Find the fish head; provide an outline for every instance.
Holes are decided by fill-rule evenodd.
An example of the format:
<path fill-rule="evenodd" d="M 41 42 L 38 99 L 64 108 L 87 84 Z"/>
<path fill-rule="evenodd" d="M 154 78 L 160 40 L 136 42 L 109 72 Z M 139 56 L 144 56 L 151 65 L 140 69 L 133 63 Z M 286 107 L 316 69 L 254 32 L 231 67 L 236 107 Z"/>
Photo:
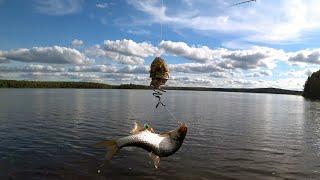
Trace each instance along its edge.
<path fill-rule="evenodd" d="M 180 127 L 177 129 L 177 133 L 176 134 L 178 138 L 178 139 L 183 140 L 185 137 L 187 133 L 188 128 L 185 123 L 181 123 Z"/>

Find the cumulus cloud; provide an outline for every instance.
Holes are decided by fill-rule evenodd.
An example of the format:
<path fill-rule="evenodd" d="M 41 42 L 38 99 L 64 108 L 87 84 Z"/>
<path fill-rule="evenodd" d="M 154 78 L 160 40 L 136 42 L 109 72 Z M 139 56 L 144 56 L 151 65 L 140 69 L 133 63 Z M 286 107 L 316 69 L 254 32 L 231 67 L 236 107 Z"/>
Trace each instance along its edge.
<path fill-rule="evenodd" d="M 224 69 L 235 69 L 237 68 L 246 70 L 249 69 L 255 69 L 260 67 L 273 68 L 275 67 L 276 60 L 281 59 L 286 59 L 286 55 L 284 51 L 271 48 L 264 47 L 254 46 L 248 49 L 242 50 L 230 50 L 222 48 L 213 49 L 206 46 L 200 46 L 196 47 L 194 46 L 190 46 L 183 42 L 162 41 L 159 45 L 159 47 L 164 52 L 169 55 L 180 56 L 193 61 L 208 64 L 213 63 L 217 63 L 217 65 Z"/>
<path fill-rule="evenodd" d="M 72 42 L 72 46 L 75 47 L 81 46 L 85 43 L 83 41 L 78 39 L 74 39 Z"/>
<path fill-rule="evenodd" d="M 222 50 L 223 52 L 223 49 L 213 50 L 207 47 L 208 46 L 195 47 L 191 47 L 185 43 L 183 42 L 182 42 L 163 41 L 159 44 L 159 48 L 163 49 L 166 53 L 171 54 L 177 56 L 181 56 L 187 59 L 192 60 L 198 62 L 204 62 L 215 59 Z"/>
<path fill-rule="evenodd" d="M 280 73 L 280 77 L 283 78 L 289 78 L 287 77 L 294 78 L 305 78 L 305 79 L 309 76 L 311 76 L 313 72 L 315 72 L 319 70 L 320 69 L 316 68 L 308 67 L 310 68 L 298 69 L 300 70 L 294 69 L 292 69 L 288 71 Z"/>
<path fill-rule="evenodd" d="M 159 54 L 160 52 L 157 47 L 155 47 L 151 44 L 146 42 L 138 43 L 132 40 L 122 39 L 124 40 L 118 40 L 114 41 L 108 40 L 104 41 L 104 42 L 103 46 L 97 45 L 91 47 L 85 50 L 85 52 L 88 56 L 104 58 L 123 64 L 137 65 L 141 64 L 140 65 L 144 63 L 144 58 L 151 56 L 155 56 Z"/>
<path fill-rule="evenodd" d="M 122 64 L 129 64 L 133 65 L 142 64 L 144 63 L 144 59 L 140 57 L 134 56 L 129 56 L 123 55 L 120 53 L 109 51 L 105 51 L 104 56 L 105 57 Z"/>
<path fill-rule="evenodd" d="M 64 72 L 65 70 L 65 68 L 61 67 L 57 67 L 48 65 L 36 64 L 29 64 L 31 65 L 17 66 L 0 66 L 0 71 L 3 72 Z"/>
<path fill-rule="evenodd" d="M 69 68 L 68 72 L 95 72 L 108 73 L 112 73 L 116 71 L 116 68 L 114 67 L 112 67 L 104 65 L 96 65 L 92 66 L 76 66 Z"/>
<path fill-rule="evenodd" d="M 74 66 L 68 69 L 68 72 L 83 72 L 102 73 L 110 73 L 127 74 L 148 74 L 149 72 L 149 67 L 147 66 L 136 66 L 128 65 L 119 67 L 103 65 L 95 65 L 91 66 Z"/>
<path fill-rule="evenodd" d="M 211 33 L 202 33 L 204 31 L 235 35 L 245 41 L 271 43 L 291 42 L 297 40 L 311 30 L 318 30 L 320 26 L 319 20 L 320 14 L 317 8 L 320 4 L 319 0 L 314 0 L 304 1 L 300 0 L 284 1 L 260 1 L 251 4 L 249 3 L 242 6 L 229 7 L 232 2 L 224 1 L 216 1 L 204 0 L 200 1 L 194 0 L 182 1 L 175 5 L 180 8 L 171 8 L 165 5 L 161 6 L 160 1 L 128 0 L 128 3 L 138 10 L 145 14 L 143 23 L 161 23 L 166 24 L 170 27 L 177 28 L 191 29 L 199 32 L 202 34 L 213 34 Z"/>
<path fill-rule="evenodd" d="M 215 64 L 211 64 L 193 63 L 186 63 L 182 64 L 173 64 L 169 66 L 170 71 L 174 72 L 189 73 L 207 73 L 216 72 L 220 72 L 224 71 L 224 70 Z"/>
<path fill-rule="evenodd" d="M 208 76 L 210 77 L 215 78 L 227 78 L 231 76 L 223 72 L 214 72 L 216 73 L 212 73 Z"/>
<path fill-rule="evenodd" d="M 40 0 L 36 0 L 35 3 L 35 10 L 40 13 L 49 15 L 60 16 L 64 15 L 77 13 L 81 11 L 84 3 L 84 0 L 45 0 L 47 1 Z"/>
<path fill-rule="evenodd" d="M 75 49 L 64 47 L 56 46 L 52 46 L 54 47 L 34 47 L 30 49 L 20 49 L 8 51 L 5 51 L 0 54 L 1 57 L 4 58 L 15 61 L 26 62 L 26 63 L 35 62 L 44 63 L 65 64 L 87 64 L 93 62 L 83 54 L 77 50 Z"/>
<path fill-rule="evenodd" d="M 102 49 L 100 45 L 96 44 L 96 45 L 90 47 L 84 50 L 86 51 L 84 52 L 87 56 L 94 57 L 94 58 L 101 57 L 105 55 L 105 51 Z"/>
<path fill-rule="evenodd" d="M 286 89 L 293 90 L 302 90 L 305 82 L 307 80 L 304 78 L 282 78 L 284 79 L 279 79 L 268 83 L 273 87 Z"/>
<path fill-rule="evenodd" d="M 215 81 L 205 76 L 201 77 L 197 77 L 183 76 L 173 76 L 168 83 L 168 84 L 178 86 L 186 86 L 203 87 L 212 87 Z"/>
<path fill-rule="evenodd" d="M 250 77 L 257 78 L 267 76 L 271 76 L 272 75 L 272 71 L 268 70 L 265 70 L 261 71 L 252 73 L 246 74 L 246 77 Z"/>
<path fill-rule="evenodd" d="M 114 52 L 119 53 L 126 56 L 134 56 L 138 57 L 143 58 L 150 56 L 156 56 L 154 55 L 158 54 L 158 49 L 151 44 L 146 42 L 138 43 L 132 40 L 122 39 L 124 40 L 118 40 L 114 41 L 108 40 L 104 41 L 104 48 L 106 51 L 110 51 Z"/>
<path fill-rule="evenodd" d="M 288 60 L 292 62 L 299 62 L 313 64 L 320 64 L 320 49 L 315 49 L 313 50 L 303 50 L 293 53 L 292 54 L 289 58 Z"/>
<path fill-rule="evenodd" d="M 126 66 L 116 71 L 118 73 L 136 74 L 148 74 L 149 72 L 149 67 L 147 66 L 133 66 L 127 65 L 129 66 Z"/>
<path fill-rule="evenodd" d="M 221 66 L 228 69 L 233 69 L 238 68 L 246 70 L 251 69 L 255 69 L 259 67 L 263 67 L 271 69 L 275 67 L 276 65 L 276 61 L 280 59 L 286 59 L 285 54 L 282 50 L 278 50 L 271 48 L 254 46 L 252 48 L 244 50 L 226 51 L 222 54 L 222 58 L 227 59 L 227 60 L 220 63 Z"/>
<path fill-rule="evenodd" d="M 3 64 L 11 62 L 9 61 L 11 60 L 9 60 L 4 57 L 3 57 L 5 52 L 0 50 L 0 64 Z"/>
<path fill-rule="evenodd" d="M 233 50 L 222 48 L 210 48 L 206 46 L 199 46 L 189 45 L 183 42 L 163 41 L 156 46 L 146 42 L 136 42 L 132 40 L 106 40 L 102 45 L 95 45 L 86 49 L 78 50 L 71 48 L 55 46 L 51 47 L 36 47 L 29 49 L 21 49 L 6 51 L 0 51 L 0 62 L 9 60 L 13 62 L 0 66 L 0 72 L 7 74 L 15 74 L 28 73 L 28 75 L 40 78 L 41 74 L 45 80 L 45 78 L 67 79 L 92 80 L 107 82 L 111 82 L 115 84 L 128 83 L 137 83 L 148 84 L 149 65 L 145 65 L 145 58 L 153 57 L 159 52 L 164 53 L 168 58 L 170 73 L 170 79 L 169 84 L 182 86 L 186 85 L 195 86 L 218 87 L 239 87 L 246 86 L 255 87 L 259 85 L 262 87 L 276 85 L 266 81 L 262 82 L 256 80 L 261 77 L 272 76 L 272 69 L 276 66 L 279 61 L 288 62 L 307 62 L 311 64 L 319 64 L 319 50 L 303 50 L 295 52 L 285 52 L 282 50 L 264 47 L 254 46 L 247 49 Z M 195 62 L 184 62 L 172 65 L 170 60 L 172 56 L 178 56 Z M 298 73 L 292 72 L 287 72 L 287 76 L 279 75 L 283 78 L 286 78 Z M 305 77 L 309 72 L 303 71 L 297 78 Z M 97 63 L 88 65 L 89 62 L 93 62 L 89 57 L 95 59 Z M 112 62 L 105 62 L 102 60 L 109 60 Z"/>

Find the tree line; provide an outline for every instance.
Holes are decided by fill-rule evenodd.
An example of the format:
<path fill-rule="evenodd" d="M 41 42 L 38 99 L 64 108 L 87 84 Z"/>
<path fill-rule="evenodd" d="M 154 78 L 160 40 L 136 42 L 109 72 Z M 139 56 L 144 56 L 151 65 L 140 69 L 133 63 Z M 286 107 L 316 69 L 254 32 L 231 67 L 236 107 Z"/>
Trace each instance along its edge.
<path fill-rule="evenodd" d="M 320 99 L 320 69 L 319 71 L 312 73 L 312 75 L 308 77 L 308 78 L 305 83 L 304 87 L 303 96 L 307 98 L 314 99 Z"/>
<path fill-rule="evenodd" d="M 0 80 L 0 88 L 73 88 L 96 89 L 151 89 L 151 86 L 132 84 L 111 85 L 107 84 L 90 82 L 82 82 L 60 81 L 27 81 L 21 80 L 23 81 L 15 80 Z M 302 95 L 302 91 L 294 91 L 275 88 L 251 88 L 253 89 L 247 88 L 218 88 L 196 87 L 174 87 L 165 87 L 166 90 L 180 90 L 203 91 L 212 91 L 235 92 L 258 93 L 284 94 Z"/>
<path fill-rule="evenodd" d="M 21 80 L 23 81 L 13 80 L 0 80 L 0 88 L 83 88 L 102 89 L 109 89 L 113 87 L 112 85 L 104 84 L 100 83 L 86 82 L 79 82 L 59 81 L 27 81 Z"/>

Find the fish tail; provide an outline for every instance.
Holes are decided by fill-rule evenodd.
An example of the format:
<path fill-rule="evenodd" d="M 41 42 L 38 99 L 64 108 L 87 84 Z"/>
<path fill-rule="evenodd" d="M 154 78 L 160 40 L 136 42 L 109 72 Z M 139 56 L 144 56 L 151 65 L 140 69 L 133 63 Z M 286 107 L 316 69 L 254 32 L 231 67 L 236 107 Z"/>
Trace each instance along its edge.
<path fill-rule="evenodd" d="M 95 144 L 94 147 L 99 148 L 107 148 L 108 150 L 106 155 L 106 159 L 110 160 L 114 155 L 118 152 L 119 148 L 117 144 L 116 140 L 104 140 L 106 141 L 102 141 Z"/>

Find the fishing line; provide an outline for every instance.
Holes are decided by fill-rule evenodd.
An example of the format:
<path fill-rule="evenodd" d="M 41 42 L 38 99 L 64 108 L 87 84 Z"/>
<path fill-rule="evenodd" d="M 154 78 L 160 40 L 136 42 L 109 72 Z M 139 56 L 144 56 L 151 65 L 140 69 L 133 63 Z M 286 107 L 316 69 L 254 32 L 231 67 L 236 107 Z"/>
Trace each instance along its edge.
<path fill-rule="evenodd" d="M 160 107 L 159 106 L 159 105 L 166 106 L 161 100 L 161 97 L 163 93 L 161 92 L 167 92 L 165 90 L 159 89 L 153 89 L 154 93 L 153 92 L 153 96 L 157 98 L 158 100 L 157 105 L 156 103 L 156 108 Z"/>
<path fill-rule="evenodd" d="M 163 39 L 163 24 L 161 19 L 160 21 L 160 42 L 159 42 L 160 44 Z M 161 0 L 161 11 L 162 11 L 164 6 L 162 5 L 164 4 L 163 0 Z"/>
<path fill-rule="evenodd" d="M 181 123 L 181 122 L 177 120 L 177 119 L 169 109 L 165 106 L 164 107 L 169 114 L 177 123 Z"/>

